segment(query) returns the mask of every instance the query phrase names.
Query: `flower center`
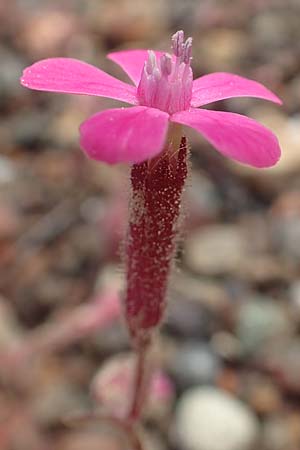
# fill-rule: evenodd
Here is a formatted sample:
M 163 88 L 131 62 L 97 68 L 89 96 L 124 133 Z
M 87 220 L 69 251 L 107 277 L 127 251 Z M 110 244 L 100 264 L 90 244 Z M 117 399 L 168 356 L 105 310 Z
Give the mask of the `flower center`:
M 192 42 L 192 38 L 189 38 L 184 41 L 184 35 L 183 31 L 179 31 L 172 36 L 172 47 L 173 55 L 165 53 L 158 59 L 153 51 L 149 51 L 149 55 L 143 69 L 140 82 L 138 88 L 138 97 L 140 105 L 157 108 L 171 114 L 180 111 L 188 109 L 191 103 L 193 75 L 190 65 L 191 61 Z

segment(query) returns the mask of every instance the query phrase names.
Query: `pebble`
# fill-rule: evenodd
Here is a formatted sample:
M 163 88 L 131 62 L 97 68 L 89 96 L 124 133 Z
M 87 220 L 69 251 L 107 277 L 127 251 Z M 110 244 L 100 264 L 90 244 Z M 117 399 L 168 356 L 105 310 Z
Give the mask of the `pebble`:
M 288 338 L 279 340 L 273 340 L 267 343 L 267 345 L 261 347 L 257 350 L 255 359 L 259 366 L 273 375 L 275 379 L 282 388 L 287 391 L 299 395 L 300 393 L 300 340 L 295 337 L 293 338 Z
M 235 396 L 238 396 L 241 391 L 241 378 L 240 374 L 236 369 L 228 367 L 224 367 L 224 368 L 220 374 L 217 381 L 217 387 Z
M 296 189 L 284 193 L 278 197 L 272 206 L 270 213 L 270 228 L 273 245 L 284 259 L 284 261 L 293 263 L 298 266 L 300 259 L 300 247 L 294 244 L 300 239 L 300 204 L 299 197 L 300 191 Z
M 173 294 L 168 303 L 168 307 L 165 319 L 164 327 L 172 334 L 178 336 L 183 336 L 192 338 L 199 337 L 207 337 L 211 335 L 213 328 L 213 315 L 206 307 L 193 301 L 186 297 Z
M 55 448 L 58 450 L 99 450 L 103 449 L 108 450 L 120 450 L 125 448 L 120 438 L 112 431 L 103 429 L 103 430 L 86 429 L 81 431 L 77 430 L 66 434 L 60 439 L 56 443 Z
M 289 288 L 289 298 L 291 302 L 291 309 L 293 313 L 293 317 L 299 324 L 300 320 L 300 279 L 296 279 L 296 280 L 292 282 Z
M 299 448 L 300 432 L 299 421 L 300 419 L 298 411 L 285 411 L 280 414 L 276 414 L 270 417 L 264 422 L 262 430 L 262 444 L 264 449 L 269 450 L 295 450 Z
M 206 277 L 192 276 L 185 272 L 181 271 L 175 274 L 177 275 L 171 281 L 171 285 L 174 289 L 177 295 L 184 297 L 188 297 L 192 301 L 200 305 L 210 311 L 214 314 L 218 314 L 227 308 L 230 303 L 230 298 L 222 282 Z
M 278 163 L 273 167 L 259 171 L 247 166 L 230 162 L 229 163 L 236 173 L 246 176 L 250 176 L 254 178 L 266 189 L 273 189 L 278 190 L 278 182 L 282 179 L 286 179 L 285 177 L 295 173 L 299 170 L 300 164 L 299 141 L 299 134 L 300 118 L 299 114 L 293 116 L 287 117 L 285 113 L 270 106 L 257 106 L 248 111 L 250 117 L 260 122 L 271 130 L 277 137 L 280 143 L 282 151 L 281 157 Z
M 9 50 L 8 47 L 0 46 L 0 57 L 2 62 L 0 69 L 0 100 L 8 100 L 11 95 L 18 93 L 16 92 L 21 91 L 21 87 L 19 85 L 18 80 L 23 68 L 25 65 L 23 58 L 18 55 L 14 52 Z
M 15 181 L 17 177 L 17 171 L 13 163 L 9 158 L 2 156 L 0 156 L 0 186 L 3 187 L 3 185 L 6 185 Z
M 243 380 L 241 384 L 243 385 L 243 397 L 256 413 L 264 417 L 275 413 L 281 409 L 283 405 L 283 401 L 281 393 L 279 387 L 275 384 L 271 378 L 259 374 L 253 373 L 244 374 Z
M 266 450 L 284 450 L 289 449 L 290 441 L 289 431 L 287 426 L 284 420 L 280 417 L 271 417 L 266 420 L 263 425 L 262 432 L 262 442 Z
M 184 256 L 186 264 L 193 272 L 210 275 L 221 275 L 236 272 L 245 257 L 246 259 L 247 251 L 246 242 L 239 227 L 235 225 L 229 225 L 214 225 L 209 227 L 205 227 L 192 233 L 186 240 L 185 245 L 185 252 Z
M 153 0 L 150 2 L 136 2 L 133 0 L 123 0 L 114 2 L 105 2 L 105 8 L 101 3 L 97 3 L 89 11 L 90 15 L 88 18 L 95 28 L 101 30 L 101 33 L 110 41 L 114 43 L 139 40 L 148 40 L 160 34 L 162 30 L 166 27 L 167 15 L 167 5 L 159 0 Z
M 246 353 L 251 353 L 256 351 L 258 346 L 260 346 L 269 340 L 282 337 L 288 334 L 291 330 L 291 325 L 286 314 L 284 309 L 270 298 L 259 296 L 253 298 L 249 298 L 247 302 L 241 305 L 238 315 L 236 327 L 236 332 L 240 342 L 242 350 Z
M 11 346 L 18 343 L 23 337 L 23 331 L 20 324 L 19 324 L 14 312 L 9 303 L 6 299 L 0 296 L 0 352 L 7 350 Z
M 190 229 L 212 220 L 217 217 L 221 209 L 221 200 L 215 185 L 208 177 L 201 173 L 192 172 L 191 176 L 191 180 L 187 188 L 187 218 L 188 216 L 187 225 L 189 229 Z
M 20 230 L 20 216 L 18 212 L 12 203 L 8 202 L 1 196 L 0 209 L 0 240 L 9 239 L 13 238 L 17 235 Z M 5 260 L 3 257 L 3 261 Z
M 223 71 L 230 71 L 234 72 L 239 63 L 240 58 L 245 57 L 249 43 L 248 39 L 244 32 L 239 30 L 220 28 L 222 27 L 213 29 L 201 34 L 201 39 L 199 40 L 195 39 L 195 45 L 193 46 L 194 54 L 201 54 L 202 64 L 203 62 L 202 70 L 207 73 L 217 71 L 219 71 L 221 66 Z
M 257 439 L 259 430 L 257 421 L 254 415 L 250 409 L 240 401 L 231 395 L 214 387 L 196 387 L 186 391 L 180 399 L 177 407 L 176 416 L 177 433 L 182 446 L 186 450 L 250 450 Z
M 62 382 L 56 382 L 55 379 L 53 383 L 49 382 L 44 386 L 38 388 L 32 401 L 32 408 L 35 419 L 41 426 L 54 426 L 59 424 L 73 414 L 87 407 L 87 399 L 77 388 L 66 380 Z
M 208 344 L 201 343 L 194 341 L 196 342 L 189 342 L 179 347 L 177 354 L 173 359 L 173 366 L 170 368 L 172 375 L 180 386 L 184 388 L 195 385 L 202 384 L 210 384 L 214 382 L 220 370 L 221 364 L 221 360 Z
M 46 136 L 49 123 L 49 111 L 36 111 L 23 109 L 21 113 L 16 113 L 7 124 L 9 135 L 9 139 L 14 144 L 21 147 L 25 147 L 27 151 L 39 149 L 40 151 L 40 145 L 46 144 L 47 136 Z
M 293 112 L 294 111 L 298 111 L 298 106 L 300 102 L 300 75 L 296 75 L 293 79 L 290 84 L 290 89 L 287 96 L 288 102 Z
M 241 352 L 240 343 L 236 336 L 226 331 L 217 331 L 212 337 L 211 343 L 213 348 L 216 353 L 224 359 L 230 360 L 235 359 L 239 357 Z
M 263 52 L 266 56 L 272 49 L 275 53 L 282 46 L 288 47 L 292 41 L 298 27 L 298 21 L 297 14 L 293 14 L 292 9 L 288 8 L 283 8 L 280 15 L 277 10 L 272 11 L 272 7 L 266 10 L 266 11 L 256 15 L 251 24 L 253 36 L 256 43 L 263 48 Z
M 76 21 L 71 13 L 64 13 L 62 9 L 46 8 L 44 11 L 39 8 L 28 16 L 28 20 L 23 22 L 23 30 L 21 31 L 20 38 L 23 47 L 36 59 L 42 58 L 46 55 L 54 57 L 65 47 L 68 41 L 74 34 L 79 33 L 78 27 L 76 27 Z

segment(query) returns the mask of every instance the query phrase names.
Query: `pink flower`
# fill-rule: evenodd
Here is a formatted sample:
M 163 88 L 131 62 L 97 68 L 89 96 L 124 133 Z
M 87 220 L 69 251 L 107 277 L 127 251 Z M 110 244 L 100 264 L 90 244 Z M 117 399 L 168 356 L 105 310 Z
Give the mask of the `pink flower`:
M 26 87 L 37 90 L 98 96 L 113 98 L 134 105 L 130 108 L 111 109 L 94 114 L 80 126 L 80 144 L 90 158 L 112 164 L 121 162 L 138 163 L 154 157 L 163 150 L 168 131 L 169 123 L 181 124 L 193 128 L 201 134 L 218 150 L 223 154 L 242 163 L 257 167 L 268 167 L 274 165 L 280 157 L 280 149 L 277 139 L 271 131 L 257 122 L 242 115 L 197 108 L 222 99 L 247 96 L 261 98 L 280 104 L 280 99 L 260 83 L 229 73 L 213 73 L 193 80 L 193 74 L 190 66 L 192 42 L 190 37 L 184 42 L 184 33 L 179 30 L 172 39 L 173 56 L 166 53 L 141 50 L 122 51 L 108 54 L 108 58 L 120 65 L 135 85 L 125 83 L 86 63 L 71 58 L 53 58 L 40 61 L 25 70 L 21 79 L 21 84 Z

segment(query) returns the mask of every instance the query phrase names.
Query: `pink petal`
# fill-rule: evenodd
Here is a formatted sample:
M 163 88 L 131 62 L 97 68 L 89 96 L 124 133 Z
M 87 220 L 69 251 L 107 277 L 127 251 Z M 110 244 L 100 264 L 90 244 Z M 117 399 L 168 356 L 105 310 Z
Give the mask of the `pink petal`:
M 117 64 L 123 69 L 136 85 L 138 85 L 140 80 L 142 71 L 144 66 L 144 64 L 148 57 L 148 50 L 141 50 L 137 50 L 121 51 L 117 52 L 113 52 L 107 55 L 108 58 L 113 61 Z M 163 52 L 155 51 L 156 56 L 159 57 L 163 54 Z
M 167 135 L 169 115 L 162 111 L 152 108 L 141 106 L 128 108 L 111 109 L 96 114 L 83 123 L 80 127 L 80 144 L 90 158 L 106 162 L 112 164 L 123 162 L 137 163 L 146 160 L 155 156 L 161 152 Z
M 191 103 L 192 107 L 197 107 L 211 103 L 220 100 L 235 97 L 253 97 L 265 99 L 282 105 L 282 101 L 274 94 L 258 82 L 229 73 L 221 73 L 214 73 L 206 75 L 194 80 L 193 85 L 193 91 Z
M 40 61 L 25 69 L 21 80 L 21 84 L 26 87 L 32 89 L 45 91 L 78 94 L 82 94 L 107 97 L 123 101 L 132 104 L 137 104 L 136 95 L 136 89 L 132 86 L 117 79 L 107 74 L 101 70 L 89 64 L 75 59 L 67 58 L 53 58 Z
M 184 111 L 176 113 L 172 116 L 170 120 L 176 122 L 192 127 L 200 133 L 218 150 L 226 156 L 243 163 L 256 167 L 268 167 L 273 165 L 278 161 L 281 152 L 278 141 L 274 134 L 269 130 L 254 120 L 238 114 L 200 109 L 192 109 L 189 111 Z

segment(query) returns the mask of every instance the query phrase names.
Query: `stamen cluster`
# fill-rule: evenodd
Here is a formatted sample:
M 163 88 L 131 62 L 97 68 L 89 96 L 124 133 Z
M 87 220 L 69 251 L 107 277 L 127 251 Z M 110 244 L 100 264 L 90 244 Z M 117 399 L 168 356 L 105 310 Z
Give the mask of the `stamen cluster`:
M 162 110 L 171 114 L 188 109 L 190 106 L 192 95 L 193 72 L 190 66 L 192 49 L 192 38 L 189 38 L 184 41 L 184 35 L 183 31 L 179 31 L 172 36 L 172 49 L 173 55 L 165 53 L 158 58 L 153 51 L 149 51 L 147 61 L 145 62 L 137 93 L 140 105 L 152 107 Z

